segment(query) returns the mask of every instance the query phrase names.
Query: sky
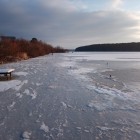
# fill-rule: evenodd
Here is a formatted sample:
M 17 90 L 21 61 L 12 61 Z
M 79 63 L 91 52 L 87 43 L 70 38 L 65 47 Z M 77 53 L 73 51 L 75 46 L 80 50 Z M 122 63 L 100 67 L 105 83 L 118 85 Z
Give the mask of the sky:
M 13 36 L 30 40 L 34 37 L 52 45 L 55 47 L 58 46 L 68 49 L 75 49 L 76 47 L 93 44 L 110 43 L 138 42 L 140 42 L 140 0 L 11 0 L 0 0 L 0 35 Z

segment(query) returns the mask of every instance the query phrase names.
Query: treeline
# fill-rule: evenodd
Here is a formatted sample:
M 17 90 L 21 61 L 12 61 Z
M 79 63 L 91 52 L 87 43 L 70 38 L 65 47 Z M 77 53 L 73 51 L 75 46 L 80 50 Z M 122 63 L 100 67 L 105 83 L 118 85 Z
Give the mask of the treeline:
M 60 47 L 53 47 L 52 45 L 45 43 L 41 41 L 39 41 L 35 38 L 31 38 L 33 39 L 30 41 L 23 39 L 17 39 L 11 40 L 13 39 L 1 39 L 0 42 L 0 63 L 3 63 L 11 61 L 16 61 L 20 60 L 27 59 L 39 56 L 45 55 L 51 53 L 57 53 L 66 52 L 66 50 Z
M 76 48 L 75 51 L 115 51 L 119 52 L 123 51 L 124 53 L 124 51 L 128 52 L 126 51 L 131 52 L 140 51 L 140 42 L 137 43 L 133 42 L 131 43 L 123 43 L 109 44 L 96 44 L 84 46 Z

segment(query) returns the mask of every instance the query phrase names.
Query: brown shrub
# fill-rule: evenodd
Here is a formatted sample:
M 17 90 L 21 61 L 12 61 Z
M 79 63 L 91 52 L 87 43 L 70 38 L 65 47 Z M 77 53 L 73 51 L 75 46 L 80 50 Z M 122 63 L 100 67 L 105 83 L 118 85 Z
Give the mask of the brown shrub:
M 9 62 L 9 57 L 12 61 L 12 58 L 10 57 L 16 58 L 18 57 L 18 59 L 28 59 L 28 58 L 40 56 L 45 55 L 51 53 L 65 52 L 66 50 L 62 49 L 64 48 L 58 47 L 54 48 L 52 45 L 44 43 L 45 42 L 39 41 L 35 38 L 34 39 L 33 37 L 31 41 L 28 41 L 24 39 L 9 40 L 7 39 L 8 40 L 5 39 L 0 41 L 0 61 L 4 60 L 7 61 L 7 58 Z

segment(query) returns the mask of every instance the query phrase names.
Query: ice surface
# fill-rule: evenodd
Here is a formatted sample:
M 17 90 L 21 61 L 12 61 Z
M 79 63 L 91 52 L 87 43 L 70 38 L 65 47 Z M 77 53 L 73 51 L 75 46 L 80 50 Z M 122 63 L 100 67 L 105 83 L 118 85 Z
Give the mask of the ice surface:
M 139 100 L 135 98 L 139 97 L 135 94 L 140 92 L 138 85 L 137 88 L 133 88 L 133 94 L 132 91 L 129 87 L 134 87 L 131 85 L 127 85 L 123 82 L 118 80 L 117 77 L 113 76 L 110 79 L 109 75 L 102 75 L 102 73 L 108 72 L 106 73 L 114 72 L 112 65 L 113 62 L 109 62 L 112 61 L 140 61 L 139 57 L 139 53 L 124 53 L 126 52 L 120 53 L 110 53 L 106 52 L 108 53 L 69 53 L 68 55 L 64 54 L 65 58 L 63 62 L 60 63 L 60 66 L 67 68 L 69 74 L 79 81 L 88 89 L 97 93 L 102 95 L 96 95 L 103 98 L 99 100 L 98 99 L 92 100 L 90 100 L 87 104 L 88 107 L 93 108 L 99 111 L 102 111 L 110 109 L 132 110 L 135 111 L 134 107 L 129 104 L 125 104 L 120 106 L 119 105 L 115 100 L 120 100 L 125 102 L 129 100 L 133 102 L 136 102 L 136 104 L 139 104 Z M 96 60 L 100 61 L 97 63 L 93 62 Z M 91 75 L 92 73 L 93 77 L 90 77 L 89 74 Z M 102 64 L 101 61 L 105 61 Z M 63 102 L 63 106 L 67 106 L 64 104 Z M 109 87 L 109 83 L 110 81 L 110 85 Z M 129 68 L 128 65 L 127 68 Z
M 130 100 L 134 101 L 133 98 L 132 99 L 128 93 L 121 92 L 123 91 L 119 90 L 118 90 L 114 88 L 102 87 L 103 88 L 96 87 L 92 87 L 95 92 L 99 94 L 102 94 L 102 98 L 104 98 L 100 101 L 103 103 L 100 103 L 97 99 L 93 100 L 92 100 L 86 105 L 91 108 L 95 108 L 96 110 L 101 111 L 109 109 L 115 109 L 130 110 L 134 110 L 134 109 L 131 105 L 127 104 L 120 106 L 119 104 L 114 102 L 114 100 L 121 100 L 125 102 L 125 101 Z M 136 101 L 134 102 L 140 102 L 138 101 L 134 100 Z
M 70 68 L 70 67 L 75 65 L 75 62 L 71 61 L 63 61 L 63 63 L 60 63 L 61 66 Z
M 127 68 L 130 69 L 130 74 L 132 69 L 139 73 L 140 65 L 140 63 L 134 63 L 134 57 L 140 57 L 136 53 L 132 53 L 132 56 L 128 55 L 123 57 L 123 53 L 112 53 L 113 54 L 105 53 L 66 53 L 64 54 L 58 54 L 40 57 L 17 63 L 7 64 L 3 66 L 4 68 L 13 66 L 18 72 L 14 73 L 18 75 L 16 80 L 4 81 L 0 81 L 0 105 L 0 127 L 1 125 L 0 134 L 0 139 L 12 139 L 17 140 L 22 139 L 26 140 L 33 139 L 65 139 L 69 140 L 74 139 L 78 140 L 83 139 L 83 140 L 98 139 L 102 140 L 111 139 L 118 140 L 116 139 L 139 140 L 140 136 L 139 130 L 140 128 L 140 110 L 139 79 L 135 82 L 135 78 L 131 77 L 133 79 L 128 85 L 127 80 L 123 81 L 123 76 L 127 77 L 131 76 L 127 73 Z M 122 67 L 126 71 L 121 76 L 120 74 Z M 112 72 L 112 77 L 107 76 Z M 127 64 L 120 61 L 127 61 Z M 133 62 L 128 62 L 131 58 Z M 108 62 L 109 67 L 107 67 L 106 62 Z M 111 56 L 113 58 L 107 58 Z M 139 77 L 139 75 L 135 77 Z M 101 61 L 94 61 L 99 60 Z
M 73 53 L 69 53 L 69 55 L 66 55 L 72 58 L 73 57 L 76 61 L 79 60 L 89 61 L 93 60 L 97 60 L 112 61 L 140 61 L 140 57 L 139 52 L 87 52 L 89 53 L 83 52 L 77 52 Z

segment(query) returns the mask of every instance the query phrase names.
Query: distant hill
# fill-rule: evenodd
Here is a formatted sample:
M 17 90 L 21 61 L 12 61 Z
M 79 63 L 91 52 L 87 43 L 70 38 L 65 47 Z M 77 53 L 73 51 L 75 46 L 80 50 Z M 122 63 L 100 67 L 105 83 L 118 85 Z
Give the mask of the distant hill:
M 94 51 L 113 51 L 111 52 L 115 51 L 119 52 L 123 51 L 121 52 L 127 51 L 125 52 L 129 51 L 127 52 L 133 52 L 140 51 L 140 42 L 134 43 L 136 42 L 131 42 L 133 43 L 121 43 L 107 44 L 95 44 L 84 46 L 79 47 L 74 50 L 77 51 L 81 51 L 79 52 L 84 51 L 89 51 L 87 52 Z

